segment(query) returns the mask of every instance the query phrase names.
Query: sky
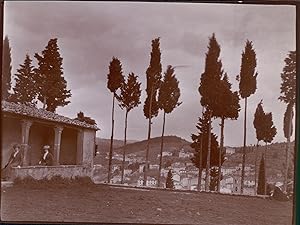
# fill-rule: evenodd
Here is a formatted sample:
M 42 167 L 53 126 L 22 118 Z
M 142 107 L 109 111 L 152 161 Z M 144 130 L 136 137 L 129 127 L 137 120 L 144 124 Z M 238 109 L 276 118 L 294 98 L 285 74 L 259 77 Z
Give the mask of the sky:
M 234 78 L 239 74 L 242 54 L 247 39 L 253 42 L 257 59 L 257 92 L 248 99 L 247 122 L 247 144 L 255 144 L 256 140 L 253 117 L 257 105 L 262 98 L 264 110 L 272 113 L 277 132 L 273 142 L 285 141 L 283 130 L 283 117 L 286 105 L 279 101 L 281 80 L 280 75 L 284 66 L 284 61 L 289 51 L 296 50 L 296 11 L 294 6 L 196 3 L 145 3 L 97 2 L 4 2 L 4 35 L 7 35 L 10 41 L 12 60 L 12 71 L 14 75 L 28 53 L 33 60 L 33 64 L 36 65 L 35 53 L 41 53 L 51 38 L 58 38 L 58 43 L 63 61 L 64 76 L 72 95 L 69 105 L 57 108 L 57 113 L 74 119 L 79 111 L 96 120 L 98 126 L 101 130 L 97 132 L 97 137 L 110 138 L 111 132 L 111 118 L 112 94 L 107 88 L 107 77 L 109 64 L 113 56 L 119 58 L 122 64 L 123 72 L 126 76 L 132 72 L 139 76 L 142 92 L 140 106 L 129 112 L 127 140 L 147 140 L 148 122 L 143 114 L 143 106 L 146 95 L 146 70 L 150 63 L 151 41 L 160 36 L 161 60 L 163 72 L 170 65 L 175 66 L 175 71 L 181 91 L 180 99 L 183 103 L 166 117 L 165 135 L 177 135 L 191 142 L 191 134 L 197 132 L 196 125 L 202 111 L 198 89 L 201 75 L 204 71 L 205 59 L 209 38 L 214 32 L 221 49 L 220 58 L 233 86 L 233 90 L 238 90 L 238 83 Z M 244 99 L 240 101 L 241 109 L 238 120 L 225 120 L 225 146 L 243 146 Z M 115 139 L 123 139 L 125 112 L 115 105 Z M 162 111 L 153 120 L 151 137 L 160 136 L 162 131 Z M 220 118 L 213 121 L 213 132 L 220 137 Z

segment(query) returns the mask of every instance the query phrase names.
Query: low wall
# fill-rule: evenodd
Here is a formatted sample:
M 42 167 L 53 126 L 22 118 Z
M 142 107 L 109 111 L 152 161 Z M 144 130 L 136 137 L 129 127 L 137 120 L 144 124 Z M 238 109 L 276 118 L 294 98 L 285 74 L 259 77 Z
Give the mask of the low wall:
M 16 178 L 20 178 L 22 179 L 29 176 L 37 180 L 40 180 L 44 178 L 49 179 L 55 176 L 60 176 L 63 178 L 87 177 L 92 177 L 92 168 L 78 165 L 62 165 L 60 166 L 30 166 L 18 168 L 14 167 L 13 170 L 13 177 Z

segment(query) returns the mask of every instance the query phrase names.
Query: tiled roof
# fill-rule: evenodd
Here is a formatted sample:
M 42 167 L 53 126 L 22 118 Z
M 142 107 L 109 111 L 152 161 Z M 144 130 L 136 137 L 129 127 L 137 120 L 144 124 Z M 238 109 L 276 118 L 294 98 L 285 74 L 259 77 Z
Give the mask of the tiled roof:
M 78 120 L 59 115 L 55 113 L 48 111 L 44 109 L 39 109 L 32 106 L 25 105 L 25 104 L 16 103 L 12 102 L 2 101 L 1 107 L 3 112 L 11 113 L 19 115 L 31 117 L 45 120 L 55 122 L 81 127 L 86 128 L 97 130 L 99 130 L 99 129 L 96 125 L 92 125 Z

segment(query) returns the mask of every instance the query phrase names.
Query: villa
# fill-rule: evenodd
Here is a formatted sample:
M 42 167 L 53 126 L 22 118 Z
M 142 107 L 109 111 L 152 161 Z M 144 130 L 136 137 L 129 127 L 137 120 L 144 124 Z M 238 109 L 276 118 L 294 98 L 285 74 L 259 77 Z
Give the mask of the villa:
M 23 164 L 21 168 L 13 168 L 13 178 L 30 176 L 36 179 L 49 178 L 53 176 L 72 177 L 79 176 L 92 176 L 93 158 L 95 154 L 96 132 L 99 128 L 98 127 L 75 119 L 71 119 L 43 109 L 39 109 L 32 106 L 10 102 L 2 101 L 2 165 L 6 164 L 11 153 L 12 144 L 17 143 L 21 144 L 23 153 Z M 50 151 L 53 155 L 54 159 L 53 166 L 40 166 L 38 163 L 42 153 L 42 147 L 47 144 L 51 147 Z

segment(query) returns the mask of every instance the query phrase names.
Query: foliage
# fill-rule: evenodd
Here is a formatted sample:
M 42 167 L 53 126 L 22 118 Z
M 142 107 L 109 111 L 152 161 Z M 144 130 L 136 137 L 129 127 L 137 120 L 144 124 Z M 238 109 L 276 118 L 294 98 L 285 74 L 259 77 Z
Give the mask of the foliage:
M 281 94 L 282 94 L 279 98 L 279 100 L 284 102 L 288 105 L 290 103 L 294 105 L 296 101 L 296 51 L 290 51 L 288 55 L 284 60 L 286 65 L 284 66 L 283 71 L 281 74 L 282 83 L 281 84 Z
M 259 169 L 258 181 L 257 194 L 263 195 L 265 191 L 266 180 L 265 173 L 264 157 L 263 154 L 261 160 L 260 164 Z
M 62 63 L 63 58 L 61 57 L 59 52 L 59 48 L 57 44 L 57 38 L 53 38 L 55 39 L 50 39 L 47 45 L 40 55 L 36 53 L 34 57 L 38 60 L 38 68 L 35 69 L 36 77 L 36 82 L 38 90 L 38 98 L 44 105 L 48 111 L 54 112 L 58 106 L 64 106 L 70 103 L 67 99 L 71 97 L 71 93 L 70 90 L 67 90 L 67 83 L 63 76 L 63 72 Z
M 8 36 L 5 36 L 5 38 L 3 41 L 2 63 L 2 99 L 6 100 L 8 99 L 10 94 L 9 92 L 11 88 L 11 68 L 12 70 L 11 61 L 11 48 L 10 48 Z
M 239 86 L 240 94 L 242 98 L 246 98 L 255 93 L 255 92 L 257 88 L 257 83 L 256 79 L 258 74 L 255 70 L 256 66 L 256 54 L 254 48 L 253 50 L 253 45 L 251 41 L 247 40 L 244 52 L 242 54 L 242 58 L 241 65 L 240 74 L 238 78 L 239 82 Z
M 265 113 L 262 106 L 262 99 L 259 104 L 258 104 L 254 115 L 254 119 L 253 124 L 256 130 L 256 137 L 258 141 L 262 141 L 264 138 L 264 125 Z
M 163 110 L 164 110 L 165 113 L 171 113 L 176 107 L 180 105 L 179 99 L 180 95 L 179 82 L 176 78 L 174 73 L 174 69 L 170 64 L 164 74 L 164 76 L 163 80 L 161 83 L 158 96 L 158 100 L 159 108 Z
M 219 175 L 219 171 L 217 167 L 213 167 L 212 169 L 211 167 L 210 174 L 211 178 L 210 185 L 209 187 L 210 191 L 217 191 L 218 179 Z
M 209 117 L 207 109 L 204 113 L 203 119 L 199 117 L 199 120 L 196 126 L 196 128 L 200 131 L 196 134 L 192 134 L 191 136 L 193 143 L 192 141 L 191 147 L 195 150 L 194 155 L 191 159 L 191 160 L 198 169 L 200 165 L 199 156 L 201 148 L 201 137 L 202 139 L 202 168 L 205 168 L 207 164 L 208 146 L 208 131 L 209 123 L 208 119 Z M 219 150 L 220 150 L 218 146 L 217 136 L 213 133 L 211 131 L 211 152 L 210 163 L 210 167 L 217 166 L 219 165 Z M 224 153 L 222 151 L 221 164 L 223 164 L 225 158 Z
M 107 87 L 110 91 L 116 95 L 116 91 L 121 87 L 124 81 L 124 78 L 122 72 L 122 67 L 121 63 L 119 59 L 115 57 L 113 57 L 111 62 L 110 63 L 109 68 L 109 72 L 107 76 Z
M 285 138 L 290 138 L 292 136 L 293 130 L 293 123 L 290 122 L 293 121 L 293 115 L 294 117 L 293 108 L 293 104 L 291 103 L 290 102 L 287 106 L 286 110 L 284 114 L 284 122 L 283 126 L 284 134 Z M 291 126 L 290 129 L 290 134 L 289 131 L 289 126 Z
M 136 107 L 141 103 L 140 101 L 141 91 L 140 87 L 141 83 L 137 81 L 138 75 L 137 77 L 134 73 L 130 73 L 128 76 L 127 81 L 121 83 L 120 91 L 120 95 L 115 96 L 120 103 L 119 105 L 122 109 L 126 109 L 127 113 L 128 112 L 135 107 Z
M 276 128 L 273 124 L 272 117 L 272 113 L 267 113 L 265 114 L 264 123 L 264 136 L 263 141 L 266 143 L 271 143 L 273 139 L 277 133 L 277 129 Z
M 159 107 L 157 99 L 157 92 L 159 88 L 161 80 L 162 75 L 161 74 L 162 70 L 161 61 L 160 43 L 159 38 L 155 38 L 157 39 L 152 40 L 152 50 L 151 55 L 150 64 L 146 72 L 147 84 L 146 90 L 147 96 L 144 105 L 144 114 L 147 119 L 158 116 Z M 150 102 L 151 100 L 152 98 L 152 102 Z M 151 111 L 150 113 L 150 109 L 151 107 Z
M 225 119 L 231 119 L 235 120 L 238 118 L 240 109 L 239 99 L 239 95 L 237 91 L 233 92 L 231 89 L 232 84 L 229 81 L 229 79 L 227 73 L 225 73 L 222 78 L 220 82 L 221 82 L 220 85 L 218 101 L 218 105 L 215 106 L 213 113 L 214 116 L 217 117 Z
M 173 189 L 175 188 L 173 178 L 172 172 L 170 169 L 167 175 L 166 184 L 166 188 Z
M 37 95 L 37 90 L 36 85 L 35 74 L 33 70 L 34 67 L 31 65 L 32 61 L 29 56 L 27 53 L 23 64 L 21 64 L 19 69 L 17 69 L 16 77 L 15 81 L 16 81 L 15 87 L 13 88 L 14 92 L 11 96 L 11 100 L 18 103 L 22 103 L 34 105 L 37 104 L 35 100 Z
M 222 103 L 220 100 L 220 92 L 222 84 L 221 79 L 223 73 L 221 60 L 218 59 L 220 54 L 220 46 L 217 41 L 214 33 L 209 40 L 208 52 L 206 53 L 205 68 L 205 72 L 201 74 L 200 85 L 198 90 L 201 96 L 201 105 L 206 107 L 210 110 L 212 110 L 213 116 L 215 111 Z
M 80 121 L 85 122 L 92 125 L 96 125 L 96 121 L 93 119 L 89 117 L 86 117 L 83 112 L 80 111 L 77 115 L 77 118 L 74 118 Z

